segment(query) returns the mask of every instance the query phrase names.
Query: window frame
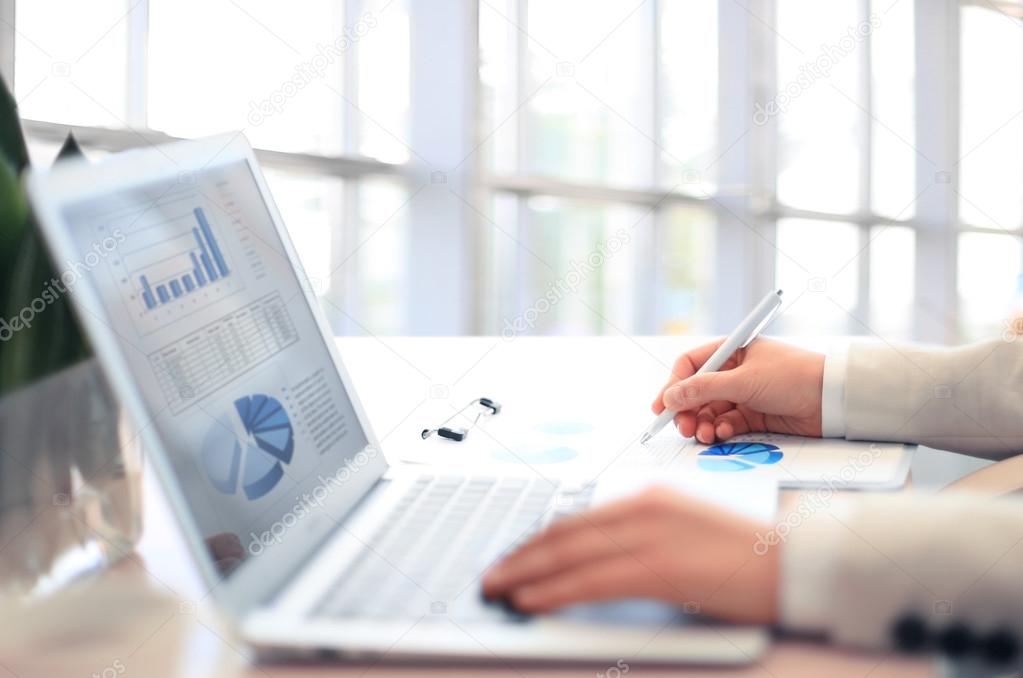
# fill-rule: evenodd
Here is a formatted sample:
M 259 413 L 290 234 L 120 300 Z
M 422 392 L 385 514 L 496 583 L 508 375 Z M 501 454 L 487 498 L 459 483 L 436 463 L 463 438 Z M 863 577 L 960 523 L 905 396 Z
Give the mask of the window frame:
M 524 200 L 538 195 L 608 203 L 632 203 L 654 211 L 654 229 L 639 256 L 651 262 L 663 223 L 658 215 L 674 204 L 699 205 L 713 210 L 717 218 L 717 270 L 744 270 L 751 273 L 740 280 L 718 278 L 713 285 L 716 314 L 709 329 L 716 333 L 728 332 L 752 304 L 774 284 L 777 224 L 782 219 L 803 219 L 854 225 L 859 233 L 857 305 L 850 309 L 849 333 L 881 336 L 871 331 L 871 231 L 876 227 L 897 226 L 909 228 L 915 236 L 915 277 L 912 339 L 950 344 L 959 341 L 957 274 L 958 235 L 968 232 L 994 232 L 1023 236 L 1023 228 L 1001 229 L 965 224 L 958 218 L 957 197 L 959 143 L 960 11 L 966 4 L 1023 15 L 1021 3 L 1004 0 L 908 0 L 914 3 L 914 108 L 931 112 L 916 118 L 915 175 L 916 210 L 911 218 L 894 218 L 875 212 L 872 205 L 873 96 L 871 35 L 866 36 L 857 54 L 861 75 L 859 96 L 867 105 L 860 122 L 861 189 L 854 214 L 805 210 L 779 201 L 777 190 L 777 121 L 773 118 L 760 128 L 749 126 L 749 114 L 755 103 L 769 98 L 777 89 L 776 57 L 777 39 L 761 18 L 777 16 L 775 0 L 749 0 L 746 4 L 719 2 L 719 44 L 732 46 L 719 52 L 719 149 L 732 149 L 720 160 L 718 186 L 745 186 L 744 196 L 720 191 L 705 197 L 657 189 L 656 170 L 652 187 L 630 189 L 529 175 L 522 171 L 526 149 L 522 146 L 524 116 L 519 116 L 519 149 L 515 173 L 480 175 L 484 189 Z M 655 333 L 652 287 L 648 281 L 634 289 L 638 333 Z M 525 35 L 527 0 L 517 0 L 517 16 L 508 18 L 520 27 L 514 62 L 519 71 L 528 53 Z M 657 23 L 661 2 L 650 0 L 644 10 L 652 18 L 650 48 L 655 56 L 659 47 Z M 659 60 L 655 59 L 653 110 L 659 116 Z M 860 20 L 871 16 L 871 0 L 857 0 Z M 516 99 L 523 102 L 528 94 L 528 83 L 519 77 Z M 951 171 L 951 184 L 944 184 L 937 176 L 939 171 Z M 652 129 L 661 130 L 659 117 Z
M 851 333 L 870 334 L 870 236 L 873 226 L 906 226 L 916 235 L 913 339 L 950 344 L 962 339 L 958 321 L 958 236 L 970 232 L 1008 234 L 1023 238 L 1023 226 L 1002 229 L 963 223 L 957 205 L 960 108 L 960 20 L 962 7 L 972 5 L 1017 16 L 1023 14 L 1022 3 L 1006 0 L 913 0 L 914 12 L 915 109 L 929 111 L 927 116 L 916 115 L 916 212 L 908 219 L 892 219 L 871 210 L 871 112 L 862 116 L 861 148 L 862 188 L 855 214 L 819 213 L 780 203 L 777 194 L 777 121 L 751 127 L 749 111 L 777 91 L 776 38 L 761 17 L 776 17 L 776 0 L 749 0 L 744 4 L 719 2 L 719 44 L 732 46 L 719 52 L 718 149 L 730 149 L 719 161 L 716 193 L 706 196 L 659 189 L 660 162 L 652 150 L 653 180 L 650 187 L 624 188 L 525 174 L 525 115 L 515 116 L 519 149 L 514 172 L 491 173 L 473 157 L 452 180 L 449 200 L 409 206 L 417 226 L 410 234 L 410 253 L 432 245 L 430 228 L 419 228 L 419 219 L 453 241 L 467 261 L 451 273 L 450 260 L 415 260 L 406 286 L 409 309 L 409 331 L 423 334 L 500 333 L 487 306 L 499 281 L 487 280 L 481 263 L 489 250 L 486 239 L 471 235 L 487 228 L 480 206 L 491 195 L 513 196 L 518 203 L 519 233 L 529 234 L 525 201 L 534 196 L 550 196 L 599 203 L 625 203 L 651 210 L 653 226 L 639 239 L 634 256 L 645 265 L 655 260 L 665 210 L 680 204 L 712 210 L 717 222 L 715 270 L 746 270 L 747 276 L 717 276 L 712 290 L 715 313 L 708 331 L 726 333 L 775 280 L 777 221 L 791 218 L 853 224 L 860 232 L 858 303 L 852 310 Z M 447 83 L 457 90 L 444 105 L 455 125 L 448 126 L 451 150 L 422 131 L 410 131 L 412 146 L 426 145 L 430 160 L 393 164 L 355 154 L 359 121 L 353 114 L 344 119 L 344 152 L 334 155 L 256 149 L 258 158 L 270 169 L 345 179 L 343 195 L 329 209 L 340 216 L 341 238 L 358 238 L 359 180 L 383 176 L 402 182 L 410 192 L 429 185 L 432 168 L 453 166 L 452 158 L 469 157 L 489 138 L 479 119 L 478 3 L 473 0 L 448 0 L 428 12 L 409 7 L 413 45 L 411 82 L 431 64 L 414 56 L 429 53 L 454 65 L 467 60 L 469 68 L 455 68 Z M 86 147 L 114 151 L 171 141 L 175 138 L 146 128 L 146 46 L 149 0 L 137 0 L 129 18 L 127 128 L 113 129 L 26 120 L 25 133 L 36 139 L 59 144 L 70 129 Z M 649 0 L 639 10 L 650 34 L 651 117 L 661 119 L 660 0 Z M 635 309 L 633 327 L 607 329 L 631 333 L 658 333 L 655 303 L 659 270 L 638 280 L 633 293 Z M 0 70 L 13 88 L 16 0 L 0 0 Z M 528 38 L 523 31 L 529 0 L 514 0 L 516 98 L 524 102 L 529 86 L 523 67 Z M 333 297 L 357 309 L 355 267 L 349 267 L 331 283 Z M 871 37 L 867 35 L 859 52 L 863 100 L 871 104 Z M 344 95 L 357 103 L 357 69 L 353 59 L 345 60 Z M 436 103 L 423 91 L 410 94 L 410 118 L 427 107 L 436 114 Z M 441 297 L 456 310 L 436 317 L 420 312 Z M 451 32 L 427 30 L 446 20 L 460 27 L 461 38 L 451 41 Z M 358 16 L 361 0 L 343 0 L 347 16 Z M 935 166 L 951 173 L 951 183 L 938 182 Z M 340 332 L 365 332 L 354 322 L 335 328 Z M 870 0 L 857 0 L 862 17 L 870 16 Z M 654 124 L 653 149 L 659 145 L 660 124 Z
M 0 73 L 7 83 L 13 83 L 14 71 L 15 45 L 15 0 L 0 0 Z
M 61 123 L 42 120 L 24 119 L 22 125 L 27 138 L 59 146 L 71 131 L 83 147 L 109 152 L 114 152 L 172 142 L 180 138 L 147 127 L 148 45 L 150 0 L 134 0 L 123 21 L 128 21 L 126 85 L 128 104 L 123 127 L 115 128 Z M 414 181 L 414 169 L 410 163 L 390 163 L 354 153 L 358 138 L 358 118 L 348 114 L 342 121 L 344 143 L 343 152 L 338 154 L 305 153 L 256 148 L 254 153 L 265 168 L 301 175 L 344 179 L 343 190 L 334 202 L 325 206 L 329 213 L 343 215 L 337 220 L 342 231 L 334 243 L 352 242 L 358 239 L 360 180 L 388 177 L 407 185 Z M 350 311 L 333 323 L 335 331 L 341 334 L 365 333 L 365 329 L 354 319 L 360 312 L 356 288 L 356 268 L 355 264 L 347 266 L 332 278 L 329 294 L 335 306 L 342 305 Z M 11 88 L 15 92 L 15 74 L 16 0 L 0 0 L 0 70 Z M 358 86 L 355 59 L 346 59 L 342 94 L 357 106 Z M 358 0 L 341 0 L 345 5 L 345 16 L 359 16 L 362 3 Z M 335 246 L 332 260 L 341 261 L 345 255 Z

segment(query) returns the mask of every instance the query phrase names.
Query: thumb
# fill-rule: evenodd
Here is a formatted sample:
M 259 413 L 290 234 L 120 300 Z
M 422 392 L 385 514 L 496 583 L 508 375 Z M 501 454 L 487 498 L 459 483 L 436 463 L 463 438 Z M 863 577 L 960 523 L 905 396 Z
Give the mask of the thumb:
M 747 384 L 744 378 L 744 370 L 740 367 L 731 370 L 695 375 L 676 384 L 665 391 L 663 401 L 666 408 L 675 411 L 691 411 L 714 401 L 724 401 L 739 403 L 746 401 Z

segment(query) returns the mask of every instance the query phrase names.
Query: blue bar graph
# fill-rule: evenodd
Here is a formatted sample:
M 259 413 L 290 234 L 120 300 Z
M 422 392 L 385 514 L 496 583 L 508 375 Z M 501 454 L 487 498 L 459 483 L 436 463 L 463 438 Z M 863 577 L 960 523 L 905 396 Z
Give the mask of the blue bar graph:
M 197 207 L 192 210 L 197 226 L 191 228 L 196 247 L 190 251 L 182 252 L 182 256 L 187 255 L 186 268 L 171 276 L 154 276 L 151 270 L 148 275 L 139 275 L 138 280 L 142 290 L 141 294 L 146 310 L 153 310 L 160 306 L 193 293 L 231 274 L 225 256 L 202 207 Z M 151 285 L 150 279 L 159 284 Z
M 156 307 L 156 302 L 146 276 L 140 276 L 140 280 L 143 290 L 143 300 L 148 310 L 151 310 Z
M 201 258 L 203 265 L 207 271 L 207 273 L 211 282 L 217 280 L 219 276 L 217 274 L 210 260 L 210 258 L 207 253 L 203 253 L 200 258 Z
M 218 277 L 212 265 L 205 241 L 201 237 L 197 228 L 193 228 L 193 233 L 198 245 L 200 249 L 200 253 L 199 257 L 205 270 L 210 282 L 216 281 Z
M 191 252 L 190 256 L 194 269 L 194 274 L 196 282 L 200 287 L 205 286 L 206 282 L 205 276 L 200 267 L 200 264 L 194 252 Z
M 220 275 L 226 277 L 229 273 L 229 271 L 219 246 L 214 236 L 201 206 L 194 209 L 194 213 L 209 247 L 211 253 Z

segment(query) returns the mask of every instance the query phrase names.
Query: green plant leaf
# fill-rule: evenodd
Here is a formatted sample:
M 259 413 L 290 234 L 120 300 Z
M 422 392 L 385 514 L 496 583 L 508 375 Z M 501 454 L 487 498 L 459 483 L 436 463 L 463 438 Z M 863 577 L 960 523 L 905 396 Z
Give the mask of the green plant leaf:
M 0 163 L 0 271 L 9 271 L 9 263 L 5 255 L 11 254 L 14 246 L 21 238 L 27 225 L 28 213 L 28 206 L 20 183 L 12 168 L 5 163 Z M 1 287 L 0 289 L 0 299 L 6 298 Z M 4 276 L 0 274 L 0 281 Z
M 38 380 L 90 356 L 91 350 L 74 316 L 67 296 L 59 282 L 60 272 L 50 258 L 18 177 L 28 164 L 28 156 L 15 102 L 5 84 L 0 79 L 0 395 Z M 64 158 L 80 153 L 77 144 L 70 136 L 61 152 Z
M 3 306 L 0 329 L 4 329 L 0 354 L 0 393 L 16 389 L 78 362 L 91 354 L 65 293 L 59 282 L 59 273 L 53 265 L 41 239 L 39 230 L 30 217 L 22 239 L 16 248 L 12 267 L 7 271 L 6 300 Z
M 0 77 L 0 157 L 4 162 L 12 167 L 16 175 L 21 173 L 29 163 L 29 157 L 18 113 L 17 103 L 9 90 L 5 81 Z

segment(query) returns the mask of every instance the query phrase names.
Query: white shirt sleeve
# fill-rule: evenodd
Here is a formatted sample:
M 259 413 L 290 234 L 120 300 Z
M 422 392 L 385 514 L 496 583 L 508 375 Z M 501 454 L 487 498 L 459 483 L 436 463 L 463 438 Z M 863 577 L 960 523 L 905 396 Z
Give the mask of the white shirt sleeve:
M 829 438 L 843 438 L 846 434 L 845 395 L 847 358 L 844 354 L 836 356 L 827 356 L 825 360 L 822 391 L 822 412 L 821 419 L 822 437 Z

